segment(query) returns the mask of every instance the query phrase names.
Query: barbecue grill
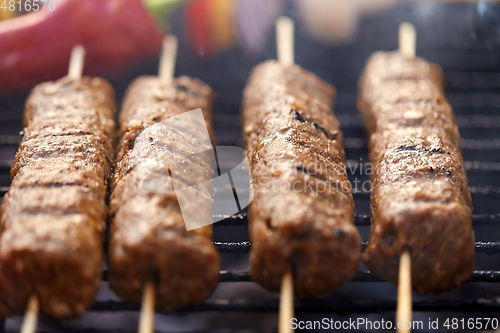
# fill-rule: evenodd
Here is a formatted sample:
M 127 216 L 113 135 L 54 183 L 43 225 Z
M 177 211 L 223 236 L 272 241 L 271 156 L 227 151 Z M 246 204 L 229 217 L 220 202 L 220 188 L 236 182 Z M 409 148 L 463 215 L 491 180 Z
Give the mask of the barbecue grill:
M 445 74 L 448 98 L 455 111 L 464 145 L 463 151 L 474 207 L 474 227 L 476 234 L 476 262 L 471 281 L 456 290 L 436 295 L 414 296 L 414 320 L 423 320 L 426 331 L 428 318 L 457 318 L 500 317 L 500 182 L 500 26 L 500 4 L 486 2 L 459 4 L 449 3 L 419 2 L 400 4 L 386 12 L 363 18 L 357 35 L 353 41 L 341 46 L 326 46 L 313 41 L 299 22 L 296 34 L 296 62 L 336 86 L 338 93 L 334 109 L 344 132 L 349 178 L 363 183 L 369 179 L 366 137 L 356 105 L 357 80 L 367 58 L 373 51 L 397 49 L 397 25 L 404 20 L 414 23 L 418 30 L 417 54 L 441 65 Z M 248 239 L 246 211 L 242 211 L 215 224 L 214 235 L 215 245 L 222 255 L 220 283 L 213 296 L 199 306 L 158 313 L 166 316 L 155 324 L 157 331 L 217 331 L 238 330 L 272 331 L 276 329 L 279 295 L 268 293 L 251 282 L 248 272 L 248 255 L 251 245 Z M 214 122 L 218 145 L 242 145 L 239 113 L 242 91 L 251 67 L 268 58 L 275 58 L 274 37 L 271 30 L 260 55 L 249 55 L 237 46 L 206 58 L 199 58 L 185 39 L 181 8 L 172 15 L 172 31 L 181 38 L 176 75 L 185 74 L 200 78 L 212 86 L 218 97 L 214 107 Z M 380 280 L 363 268 L 348 284 L 329 295 L 311 300 L 295 300 L 296 313 L 300 320 L 367 317 L 393 320 L 396 307 L 396 287 Z M 112 293 L 105 282 L 95 304 L 82 319 L 67 323 L 57 323 L 42 316 L 38 331 L 57 332 L 136 331 L 136 320 L 141 304 L 123 302 Z M 8 190 L 11 160 L 17 148 L 25 94 L 0 95 L 0 196 Z M 149 59 L 117 77 L 109 78 L 120 100 L 128 83 L 136 76 L 156 73 L 157 59 Z M 360 187 L 354 191 L 357 212 L 355 220 L 366 246 L 370 223 L 368 212 L 369 191 Z M 1 323 L 5 331 L 18 331 L 22 317 L 15 316 Z M 292 5 L 285 7 L 286 14 L 298 20 Z M 103 268 L 103 280 L 107 281 L 107 269 Z M 120 329 L 116 322 L 124 322 Z M 173 320 L 177 326 L 168 326 Z

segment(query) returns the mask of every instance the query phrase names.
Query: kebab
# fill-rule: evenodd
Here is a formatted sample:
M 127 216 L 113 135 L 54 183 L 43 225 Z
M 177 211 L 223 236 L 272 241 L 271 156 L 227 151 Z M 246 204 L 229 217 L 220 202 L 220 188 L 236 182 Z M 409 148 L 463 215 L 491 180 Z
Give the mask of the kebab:
M 279 291 L 282 284 L 291 284 L 292 276 L 294 293 L 301 298 L 311 298 L 325 294 L 349 280 L 357 272 L 360 255 L 360 236 L 354 224 L 354 204 L 344 163 L 345 158 L 340 127 L 330 107 L 335 95 L 334 88 L 313 74 L 293 63 L 293 27 L 291 21 L 287 18 L 278 20 L 278 56 L 280 62 L 270 60 L 255 66 L 245 89 L 243 99 L 243 133 L 251 171 L 254 196 L 249 209 L 249 226 L 252 249 L 250 254 L 252 279 L 271 291 Z M 279 325 L 289 326 L 289 318 Z
M 453 111 L 444 94 L 443 75 L 440 67 L 414 55 L 415 43 L 405 41 L 404 31 L 408 31 L 408 26 L 402 25 L 401 52 L 376 52 L 367 62 L 360 84 L 359 108 L 364 117 L 367 130 L 370 136 L 370 160 L 374 167 L 372 177 L 371 208 L 372 226 L 369 244 L 363 256 L 363 260 L 373 273 L 393 283 L 397 283 L 400 260 L 413 268 L 405 281 L 411 281 L 412 288 L 420 293 L 445 291 L 457 287 L 470 278 L 473 267 L 474 251 L 474 233 L 472 227 L 472 206 L 466 173 L 461 153 L 461 141 Z M 405 273 L 399 270 L 400 282 Z
M 102 241 L 106 227 L 107 207 L 106 203 L 108 182 L 111 176 L 113 165 L 114 112 L 115 108 L 114 93 L 110 84 L 101 78 L 81 77 L 84 49 L 76 46 L 72 54 L 69 75 L 57 81 L 43 83 L 35 87 L 26 101 L 23 136 L 11 170 L 12 185 L 3 200 L 1 208 L 0 263 L 0 316 L 4 317 L 29 307 L 23 332 L 34 331 L 39 307 L 42 312 L 59 319 L 73 318 L 81 314 L 92 304 L 100 286 L 103 257 Z
M 201 303 L 218 283 L 220 262 L 219 255 L 212 242 L 212 225 L 188 231 L 185 226 L 184 215 L 178 202 L 184 194 L 155 188 L 188 183 L 194 179 L 213 179 L 214 172 L 209 158 L 197 156 L 191 152 L 198 149 L 197 134 L 208 131 L 213 142 L 213 132 L 211 122 L 212 90 L 200 80 L 184 76 L 173 79 L 173 71 L 175 60 L 176 40 L 171 36 L 166 39 L 159 76 L 146 76 L 136 79 L 127 89 L 119 119 L 119 133 L 121 137 L 117 159 L 117 165 L 111 186 L 110 209 L 109 279 L 111 288 L 123 299 L 131 301 L 140 301 L 143 294 L 143 308 L 140 326 L 140 332 L 153 331 L 153 310 L 155 301 L 161 308 L 170 309 L 183 305 Z M 191 194 L 196 197 L 189 208 L 198 212 L 202 218 L 212 220 L 210 205 L 213 200 L 213 188 L 208 185 L 194 188 Z M 175 129 L 162 130 L 161 124 L 200 107 L 203 113 L 202 121 L 179 122 Z M 183 163 L 184 168 L 189 171 L 186 178 L 173 177 L 175 162 Z M 158 182 L 150 176 L 159 175 Z M 198 205 L 199 200 L 210 204 Z M 208 142 L 208 148 L 212 149 L 212 144 Z M 147 185 L 147 179 L 154 180 Z

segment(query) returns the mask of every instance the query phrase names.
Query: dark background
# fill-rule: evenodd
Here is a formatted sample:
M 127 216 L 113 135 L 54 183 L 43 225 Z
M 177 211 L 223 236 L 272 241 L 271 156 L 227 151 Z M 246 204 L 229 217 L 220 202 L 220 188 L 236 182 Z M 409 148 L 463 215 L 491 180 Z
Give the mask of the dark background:
M 296 62 L 336 87 L 338 92 L 335 109 L 345 135 L 347 159 L 352 162 L 367 161 L 366 138 L 356 106 L 357 82 L 367 58 L 375 50 L 393 50 L 397 48 L 398 25 L 405 20 L 413 23 L 417 29 L 417 54 L 441 65 L 445 73 L 447 96 L 455 111 L 464 143 L 463 155 L 468 168 L 470 185 L 473 193 L 474 214 L 498 214 L 500 193 L 500 4 L 489 2 L 456 4 L 452 3 L 413 2 L 398 5 L 388 11 L 363 17 L 356 35 L 352 40 L 341 45 L 326 45 L 311 38 L 298 18 L 293 2 L 286 6 L 284 13 L 296 19 Z M 217 95 L 213 117 L 219 145 L 241 145 L 240 109 L 242 92 L 252 67 L 263 60 L 276 57 L 274 27 L 270 30 L 261 54 L 250 54 L 237 44 L 226 50 L 201 58 L 188 42 L 185 29 L 183 8 L 179 8 L 170 17 L 173 33 L 180 38 L 176 75 L 188 75 L 200 78 L 211 86 Z M 198 314 L 156 316 L 156 328 L 158 332 L 208 330 L 217 331 L 242 330 L 275 331 L 277 323 L 276 313 L 209 312 Z M 79 331 L 97 332 L 103 329 L 119 332 L 135 332 L 137 325 L 137 312 L 110 313 L 104 312 L 89 312 L 80 319 L 62 324 L 43 318 L 39 327 L 44 331 L 57 332 Z M 22 94 L 0 95 L 0 135 L 3 140 L 9 140 L 21 130 L 21 118 L 26 95 Z M 348 283 L 329 296 L 333 301 L 348 302 L 353 298 L 396 299 L 396 287 L 386 283 Z M 483 298 L 492 300 L 500 296 L 500 283 L 468 283 L 459 289 L 437 295 L 414 296 L 415 301 Z M 225 283 L 219 285 L 211 298 L 277 299 L 278 295 L 268 293 L 254 283 Z M 129 82 L 140 75 L 157 73 L 158 57 L 138 63 L 120 75 L 108 78 L 115 88 L 120 101 Z M 248 241 L 248 234 L 245 227 L 220 227 L 215 229 L 214 241 Z M 429 318 L 464 317 L 499 317 L 499 312 L 487 313 L 437 313 L 421 312 L 414 314 L 414 318 L 427 322 Z M 498 241 L 500 237 L 500 225 L 475 226 L 476 241 Z M 476 254 L 476 270 L 499 270 L 500 264 L 499 255 Z M 248 255 L 223 254 L 222 269 L 247 269 Z M 18 147 L 11 145 L 0 145 L 0 163 L 9 163 Z M 319 319 L 326 317 L 345 319 L 368 316 L 363 314 L 341 317 L 334 314 L 301 314 L 298 319 Z M 357 214 L 368 214 L 368 196 L 355 196 Z M 22 318 L 16 316 L 6 321 L 7 331 L 17 332 Z M 372 320 L 379 319 L 394 320 L 394 312 L 369 314 Z M 99 300 L 115 299 L 104 282 Z M 7 174 L 0 174 L 0 186 L 8 186 L 9 180 Z M 360 227 L 363 240 L 367 240 L 370 227 Z M 352 174 L 349 179 L 367 180 L 367 175 Z

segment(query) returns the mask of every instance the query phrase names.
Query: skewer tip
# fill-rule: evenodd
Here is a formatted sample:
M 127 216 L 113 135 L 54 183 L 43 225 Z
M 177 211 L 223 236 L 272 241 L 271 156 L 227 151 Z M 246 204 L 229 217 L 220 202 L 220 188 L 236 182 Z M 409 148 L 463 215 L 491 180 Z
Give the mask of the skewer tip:
M 288 17 L 279 17 L 276 22 L 277 49 L 277 55 L 278 61 L 284 65 L 290 65 L 294 64 L 294 24 L 293 20 Z
M 291 270 L 288 270 L 284 275 L 282 279 L 281 288 L 280 300 L 279 315 L 279 333 L 291 333 L 290 321 L 294 316 L 294 304 L 293 300 L 294 296 L 293 291 L 293 276 Z
M 399 272 L 398 291 L 397 309 L 396 318 L 397 328 L 397 332 L 411 332 L 411 324 L 409 329 L 408 327 L 408 323 L 412 323 L 412 306 L 411 273 L 411 257 L 409 251 L 405 250 L 402 254 L 400 260 Z
M 39 311 L 39 302 L 37 296 L 32 295 L 29 300 L 27 306 L 25 314 L 20 333 L 35 333 L 38 319 Z
M 77 80 L 81 78 L 83 72 L 85 53 L 85 48 L 81 45 L 76 45 L 72 50 L 70 60 L 68 74 L 69 77 L 74 80 Z
M 407 22 L 402 22 L 399 27 L 399 50 L 406 58 L 412 59 L 416 57 L 416 29 L 411 23 Z
M 162 52 L 160 57 L 159 72 L 158 74 L 161 79 L 169 80 L 169 81 L 173 80 L 174 76 L 178 45 L 178 38 L 174 35 L 171 34 L 164 37 L 163 44 Z
M 154 319 L 155 297 L 155 291 L 153 281 L 149 281 L 145 284 L 143 294 L 138 332 L 141 333 L 154 333 Z

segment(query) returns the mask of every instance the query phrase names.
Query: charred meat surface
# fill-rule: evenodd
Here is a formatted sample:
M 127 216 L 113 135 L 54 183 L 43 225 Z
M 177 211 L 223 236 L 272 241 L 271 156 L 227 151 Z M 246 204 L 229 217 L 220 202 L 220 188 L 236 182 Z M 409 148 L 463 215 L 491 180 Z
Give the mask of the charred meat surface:
M 340 127 L 330 107 L 335 95 L 335 89 L 312 74 L 296 65 L 284 66 L 275 61 L 267 61 L 254 68 L 244 93 L 243 112 L 243 128 L 246 148 L 250 163 L 254 193 L 254 197 L 249 209 L 250 238 L 252 243 L 250 272 L 253 280 L 272 291 L 279 291 L 282 276 L 289 268 L 293 272 L 295 293 L 299 298 L 310 298 L 325 294 L 349 280 L 357 271 L 360 258 L 360 237 L 354 223 L 354 204 L 344 162 L 345 156 Z
M 67 78 L 41 84 L 34 88 L 27 100 L 24 117 L 24 134 L 11 169 L 12 185 L 3 199 L 0 211 L 0 316 L 4 317 L 15 312 L 23 311 L 31 294 L 37 296 L 40 302 L 42 312 L 57 318 L 67 319 L 80 315 L 92 304 L 100 286 L 103 257 L 102 241 L 106 227 L 107 207 L 107 191 L 114 160 L 112 146 L 115 129 L 114 118 L 115 106 L 113 89 L 105 80 L 97 78 L 83 77 L 78 82 Z
M 201 218 L 212 219 L 210 207 L 213 200 L 213 190 L 210 186 L 186 187 L 186 191 L 174 193 L 168 181 L 172 163 L 181 163 L 187 176 L 180 176 L 172 181 L 184 185 L 197 179 L 213 179 L 213 167 L 204 158 L 185 159 L 197 146 L 197 135 L 206 128 L 213 139 L 213 132 L 211 122 L 212 90 L 199 80 L 186 77 L 179 77 L 170 82 L 154 77 L 141 77 L 133 82 L 127 91 L 119 118 L 121 138 L 116 170 L 113 177 L 110 210 L 111 223 L 109 253 L 110 285 L 119 296 L 129 301 L 140 301 L 145 283 L 152 280 L 155 284 L 156 301 L 159 306 L 168 309 L 202 302 L 211 292 L 218 282 L 220 263 L 219 255 L 212 243 L 212 225 L 187 231 L 182 215 L 187 211 L 196 211 Z M 205 118 L 201 122 L 177 123 L 174 130 L 163 130 L 157 124 L 172 117 L 200 107 Z M 143 180 L 158 171 L 159 167 L 163 173 L 152 189 L 144 188 Z M 181 210 L 178 201 L 184 195 L 196 196 L 195 200 Z M 200 200 L 206 205 L 197 205 Z
M 420 293 L 445 291 L 459 286 L 470 277 L 473 267 L 475 237 L 472 227 L 472 203 L 461 152 L 461 142 L 453 111 L 445 98 L 443 86 L 443 75 L 439 67 L 420 58 L 407 59 L 398 52 L 377 52 L 369 59 L 360 82 L 360 97 L 358 105 L 364 117 L 367 130 L 370 136 L 370 160 L 374 167 L 372 178 L 371 207 L 372 225 L 369 244 L 363 256 L 363 260 L 373 273 L 393 283 L 397 283 L 399 259 L 403 251 L 409 250 L 411 256 L 413 289 Z

